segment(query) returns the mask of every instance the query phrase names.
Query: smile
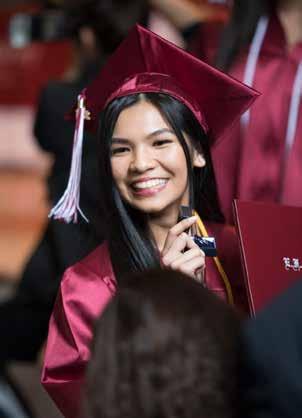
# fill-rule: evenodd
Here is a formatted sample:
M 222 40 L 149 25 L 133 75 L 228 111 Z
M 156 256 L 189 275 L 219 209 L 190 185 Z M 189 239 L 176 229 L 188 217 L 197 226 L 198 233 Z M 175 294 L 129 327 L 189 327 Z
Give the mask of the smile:
M 132 184 L 132 187 L 136 189 L 147 189 L 159 186 L 166 184 L 168 180 L 166 179 L 151 179 L 149 180 L 136 182 Z
M 156 178 L 158 179 L 153 179 L 141 181 L 139 181 L 132 183 L 131 187 L 133 188 L 134 193 L 140 195 L 145 196 L 149 196 L 154 194 L 162 190 L 166 185 L 168 181 L 168 179 Z

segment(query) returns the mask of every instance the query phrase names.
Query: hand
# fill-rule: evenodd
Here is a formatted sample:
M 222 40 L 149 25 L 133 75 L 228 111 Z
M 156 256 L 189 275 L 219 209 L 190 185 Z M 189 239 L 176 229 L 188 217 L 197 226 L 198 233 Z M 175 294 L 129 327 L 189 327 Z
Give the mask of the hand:
M 171 228 L 168 233 L 161 255 L 162 256 L 161 260 L 163 265 L 167 268 L 180 271 L 198 281 L 203 283 L 205 264 L 205 254 L 185 231 L 191 227 L 196 222 L 197 218 L 193 216 L 181 221 Z

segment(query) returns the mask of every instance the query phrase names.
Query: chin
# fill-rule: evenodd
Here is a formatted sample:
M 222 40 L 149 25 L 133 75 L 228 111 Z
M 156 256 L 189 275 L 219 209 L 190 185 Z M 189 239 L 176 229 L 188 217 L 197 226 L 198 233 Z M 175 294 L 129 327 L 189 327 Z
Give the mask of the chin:
M 183 196 L 170 196 L 170 197 L 166 194 L 163 200 L 163 195 L 158 197 L 139 199 L 126 199 L 125 197 L 125 202 L 136 210 L 140 211 L 146 214 L 155 215 L 159 216 L 166 215 L 171 212 L 174 217 L 175 211 L 178 213 L 180 205 L 183 200 Z
M 165 211 L 165 208 L 155 206 L 149 207 L 151 206 L 146 207 L 138 206 L 139 205 L 134 205 L 133 207 L 138 210 L 144 213 L 149 214 L 160 214 L 160 213 Z
M 134 208 L 146 214 L 152 215 L 155 216 L 160 216 L 167 215 L 167 213 L 172 212 L 170 213 L 174 212 L 173 210 L 177 205 L 176 211 L 178 212 L 179 208 L 179 204 L 175 205 L 175 203 L 169 203 L 171 202 L 164 204 L 156 204 L 152 205 L 148 204 L 144 205 L 132 205 Z

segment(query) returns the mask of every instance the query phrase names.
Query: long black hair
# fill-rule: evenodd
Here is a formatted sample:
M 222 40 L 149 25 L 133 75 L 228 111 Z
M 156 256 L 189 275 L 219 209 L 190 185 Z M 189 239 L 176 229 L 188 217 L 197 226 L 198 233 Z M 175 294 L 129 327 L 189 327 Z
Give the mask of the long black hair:
M 234 0 L 234 3 L 230 20 L 222 34 L 215 61 L 215 65 L 220 69 L 224 71 L 228 71 L 241 49 L 249 45 L 253 37 L 260 17 L 266 15 L 270 15 L 275 9 L 277 0 Z
M 151 234 L 148 228 L 147 215 L 133 208 L 123 201 L 113 179 L 111 167 L 111 140 L 116 121 L 123 110 L 137 103 L 141 100 L 147 100 L 157 108 L 176 134 L 184 151 L 187 163 L 190 195 L 190 205 L 195 208 L 203 219 L 222 223 L 224 219 L 220 209 L 214 173 L 209 146 L 209 140 L 194 115 L 185 105 L 168 95 L 159 93 L 146 93 L 142 94 L 136 94 L 118 98 L 111 102 L 101 114 L 99 126 L 99 155 L 101 214 L 103 222 L 107 227 L 107 235 L 113 267 L 118 278 L 123 273 L 131 271 L 140 271 L 159 266 L 159 259 L 156 246 L 152 240 Z M 191 156 L 184 137 L 184 133 L 191 138 L 193 146 L 204 156 L 206 163 L 204 168 L 192 168 Z

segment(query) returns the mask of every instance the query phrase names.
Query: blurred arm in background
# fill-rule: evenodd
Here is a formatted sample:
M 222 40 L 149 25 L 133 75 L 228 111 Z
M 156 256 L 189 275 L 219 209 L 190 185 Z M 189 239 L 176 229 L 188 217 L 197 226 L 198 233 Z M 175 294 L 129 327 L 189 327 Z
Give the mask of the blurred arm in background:
M 212 7 L 207 4 L 200 4 L 198 5 L 189 0 L 149 0 L 150 5 L 161 12 L 165 17 L 169 20 L 181 31 L 193 24 L 202 22 L 210 20 L 214 18 L 215 12 Z

